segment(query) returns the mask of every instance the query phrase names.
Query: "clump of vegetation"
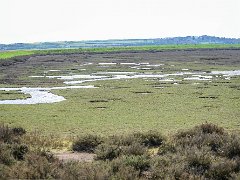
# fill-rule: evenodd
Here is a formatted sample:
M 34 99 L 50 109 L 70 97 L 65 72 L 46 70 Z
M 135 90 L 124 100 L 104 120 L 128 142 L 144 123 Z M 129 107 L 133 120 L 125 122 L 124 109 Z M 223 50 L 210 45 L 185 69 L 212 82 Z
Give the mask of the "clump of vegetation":
M 160 133 L 156 132 L 148 131 L 150 132 L 142 133 L 134 133 L 129 135 L 121 136 L 113 136 L 106 139 L 105 142 L 97 147 L 95 152 L 97 156 L 96 155 L 96 159 L 101 160 L 111 160 L 120 156 L 125 155 L 133 155 L 137 156 L 143 155 L 147 153 L 148 148 L 153 147 L 158 147 L 162 145 L 165 140 L 165 139 Z
M 1 126 L 0 130 L 1 134 L 0 149 L 0 178 L 3 179 L 90 179 L 239 179 L 240 175 L 240 139 L 238 135 L 225 132 L 224 129 L 213 124 L 205 123 L 192 129 L 180 132 L 168 138 L 164 137 L 158 132 L 135 133 L 122 136 L 112 136 L 104 139 L 97 136 L 89 135 L 80 138 L 75 141 L 73 146 L 77 151 L 92 152 L 96 153 L 96 159 L 92 162 L 63 162 L 55 158 L 50 152 L 39 149 L 32 148 L 27 144 L 22 143 L 25 130 L 20 128 L 10 128 L 6 126 Z M 156 153 L 151 153 L 152 148 L 156 150 Z
M 103 142 L 101 137 L 94 135 L 88 135 L 80 137 L 73 143 L 72 147 L 73 151 L 84 152 L 94 152 L 95 148 L 100 144 Z
M 140 143 L 146 146 L 151 147 L 157 147 L 161 145 L 162 145 L 165 140 L 165 138 L 161 133 L 154 131 L 150 131 L 146 133 L 136 133 L 135 132 L 134 137 L 136 137 L 140 139 Z

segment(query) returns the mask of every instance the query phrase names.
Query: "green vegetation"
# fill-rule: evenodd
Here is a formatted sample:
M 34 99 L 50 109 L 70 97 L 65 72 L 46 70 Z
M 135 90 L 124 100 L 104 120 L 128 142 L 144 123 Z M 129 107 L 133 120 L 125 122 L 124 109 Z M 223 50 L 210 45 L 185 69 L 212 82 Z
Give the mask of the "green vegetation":
M 122 134 L 141 130 L 144 132 L 151 130 L 159 130 L 163 133 L 175 132 L 179 129 L 190 128 L 200 123 L 209 122 L 216 123 L 231 131 L 240 131 L 239 117 L 240 97 L 239 91 L 240 77 L 236 76 L 228 80 L 213 77 L 212 82 L 204 81 L 193 81 L 183 80 L 176 83 L 160 81 L 158 78 L 142 79 L 112 80 L 83 83 L 82 85 L 94 85 L 99 88 L 93 89 L 80 89 L 52 90 L 53 93 L 64 97 L 68 100 L 52 104 L 24 105 L 0 105 L 0 122 L 8 124 L 12 126 L 22 126 L 27 130 L 33 132 L 41 132 L 42 135 L 55 135 L 61 137 L 83 135 L 93 132 L 100 135 Z M 50 56 L 32 57 L 30 62 L 23 59 L 19 65 L 8 65 L 6 70 L 1 72 L 0 77 L 1 82 L 0 87 L 45 87 L 64 86 L 63 81 L 55 78 L 33 78 L 28 76 L 37 75 L 51 75 L 88 74 L 105 71 L 133 71 L 143 73 L 172 73 L 181 72 L 183 68 L 188 68 L 189 72 L 194 71 L 231 70 L 240 69 L 238 62 L 238 50 L 234 50 L 229 53 L 226 51 L 206 51 L 194 53 L 194 51 L 177 51 L 157 54 L 153 52 L 146 55 L 142 52 L 138 53 L 128 53 L 124 54 L 118 53 L 111 54 L 105 53 L 81 55 L 77 54 L 66 56 Z M 102 67 L 97 64 L 101 62 L 132 62 L 136 63 L 147 62 L 151 64 L 164 64 L 163 66 L 155 67 L 149 70 L 137 70 L 133 69 L 128 65 L 115 65 L 107 67 Z M 11 91 L 7 92 L 1 90 L 1 99 L 19 98 L 23 94 L 15 94 Z M 56 69 L 62 71 L 54 72 L 46 72 L 51 69 Z M 90 62 L 94 64 L 91 65 L 83 65 Z
M 31 55 L 35 53 L 34 51 L 26 51 L 22 50 L 18 50 L 16 51 L 6 51 L 0 52 L 0 59 L 6 59 L 18 56 Z
M 127 134 L 119 136 L 109 136 L 104 138 L 94 149 L 96 156 L 94 161 L 90 162 L 66 162 L 56 159 L 53 154 L 45 149 L 40 149 L 29 146 L 28 142 L 23 143 L 24 136 L 28 135 L 23 128 L 10 128 L 0 125 L 0 178 L 4 179 L 94 179 L 98 180 L 105 179 L 195 179 L 239 179 L 240 175 L 240 139 L 239 135 L 226 132 L 223 128 L 210 123 L 204 123 L 204 124 L 196 126 L 188 130 L 178 132 L 167 137 L 162 136 L 160 132 L 148 132 L 144 133 L 140 132 L 132 134 Z M 89 134 L 89 141 L 84 137 L 75 142 L 81 142 L 82 147 L 86 146 L 85 150 L 89 148 L 89 144 L 91 144 L 94 136 Z M 155 152 L 153 151 L 152 147 L 154 147 Z
M 8 100 L 23 99 L 30 98 L 31 96 L 27 94 L 24 94 L 18 91 L 0 91 L 0 99 L 3 100 Z
M 194 44 L 196 45 L 191 44 L 187 44 L 185 45 L 162 45 L 146 46 L 126 47 L 115 47 L 105 48 L 107 47 L 101 48 L 89 48 L 69 49 L 59 49 L 39 50 L 32 50 L 24 51 L 26 50 L 8 51 L 0 52 L 0 59 L 5 59 L 13 57 L 28 55 L 37 54 L 62 54 L 83 53 L 97 53 L 102 52 L 100 53 L 109 52 L 132 51 L 155 51 L 166 50 L 187 49 L 205 49 L 226 48 L 240 48 L 240 44 Z
M 199 49 L 204 48 L 208 49 L 221 48 L 240 48 L 240 44 L 198 44 L 194 45 L 190 44 L 185 44 L 187 45 L 163 45 L 145 46 L 127 47 L 123 47 L 97 48 L 90 48 L 82 49 L 84 48 L 76 49 L 57 49 L 37 51 L 35 52 L 42 54 L 56 54 L 73 53 L 77 53 L 86 52 L 91 53 L 108 52 L 112 52 L 131 51 L 152 51 L 165 50 L 169 50 L 174 49 L 172 50 L 179 49 Z
M 197 124 L 202 123 L 207 121 L 220 124 L 230 130 L 239 130 L 239 110 L 240 104 L 239 99 L 240 97 L 238 87 L 240 82 L 240 78 L 236 78 L 229 83 L 225 83 L 221 80 L 210 83 L 206 82 L 196 82 L 201 84 L 195 84 L 191 81 L 183 81 L 176 85 L 171 82 L 159 82 L 158 80 L 148 81 L 140 79 L 112 81 L 100 81 L 91 83 L 101 88 L 93 89 L 54 90 L 53 93 L 64 96 L 67 100 L 59 103 L 51 104 L 27 105 L 1 105 L 1 122 L 10 123 L 13 125 L 21 125 L 29 131 L 39 130 L 44 134 L 75 135 L 78 133 L 85 134 L 92 132 L 105 135 L 112 134 L 119 134 L 142 130 L 142 131 L 155 130 L 160 130 L 165 133 L 172 132 L 182 128 L 190 128 Z M 135 93 L 137 91 L 144 91 L 153 92 L 147 94 Z M 217 98 L 199 98 L 202 97 L 213 97 Z M 164 87 L 159 89 L 155 87 Z M 231 118 L 231 121 L 226 120 Z

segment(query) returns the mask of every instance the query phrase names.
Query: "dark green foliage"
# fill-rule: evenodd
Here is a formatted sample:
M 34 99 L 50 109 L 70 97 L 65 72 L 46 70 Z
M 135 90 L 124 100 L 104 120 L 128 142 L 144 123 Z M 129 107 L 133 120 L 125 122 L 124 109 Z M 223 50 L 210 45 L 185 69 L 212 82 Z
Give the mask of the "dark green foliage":
M 94 152 L 95 148 L 100 144 L 102 143 L 102 139 L 98 136 L 92 135 L 86 135 L 88 136 L 83 136 L 79 138 L 73 143 L 72 147 L 73 151 L 84 152 Z
M 18 142 L 21 135 L 22 136 L 26 131 L 22 128 L 8 128 L 10 127 L 3 125 L 5 124 L 0 124 L 0 142 L 9 143 Z
M 29 149 L 27 145 L 21 145 L 23 144 L 18 145 L 20 144 L 16 144 L 12 147 L 12 151 L 13 157 L 17 160 L 22 160 L 24 159 L 24 155 L 29 151 Z
M 12 131 L 15 136 L 21 136 L 25 134 L 26 132 L 26 130 L 21 127 L 15 127 L 11 129 L 13 130 Z

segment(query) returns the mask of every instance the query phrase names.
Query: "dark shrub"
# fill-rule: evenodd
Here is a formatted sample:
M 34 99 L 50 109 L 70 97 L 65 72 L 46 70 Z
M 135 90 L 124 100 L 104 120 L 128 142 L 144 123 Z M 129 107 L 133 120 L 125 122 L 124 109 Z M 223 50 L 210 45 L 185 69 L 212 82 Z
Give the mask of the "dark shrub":
M 137 142 L 133 142 L 132 144 L 128 146 L 124 146 L 120 147 L 122 150 L 121 154 L 128 155 L 143 155 L 145 152 L 146 154 L 147 148 L 141 144 Z
M 53 154 L 54 153 L 52 153 L 48 150 L 44 150 L 38 149 L 35 153 L 41 156 L 41 157 L 45 157 L 49 162 L 53 162 L 57 160 L 56 159 Z
M 109 164 L 111 168 L 112 175 L 112 179 L 120 179 L 133 180 L 137 180 L 141 179 L 140 175 L 140 170 L 136 170 L 133 166 L 127 165 L 126 165 L 124 157 L 119 157 L 109 162 Z
M 117 179 L 126 180 L 138 180 L 140 179 L 139 175 L 141 173 L 134 168 L 135 167 L 127 166 L 125 165 L 121 163 L 122 164 L 118 164 L 118 167 L 114 166 L 111 162 L 111 167 L 114 167 L 115 171 L 113 171 L 112 179 L 116 179 L 117 180 Z
M 22 160 L 24 159 L 24 155 L 28 152 L 28 146 L 26 145 L 22 145 L 16 144 L 12 147 L 12 151 L 13 157 L 17 160 Z
M 197 135 L 202 134 L 211 134 L 215 133 L 216 134 L 221 135 L 225 134 L 223 128 L 213 124 L 209 123 L 206 123 L 199 126 L 196 126 L 192 129 L 184 131 L 181 131 L 179 132 L 175 135 L 176 139 L 189 138 L 191 138 Z
M 12 131 L 15 136 L 21 136 L 25 134 L 26 132 L 26 130 L 20 127 L 16 127 L 11 129 L 13 130 Z
M 232 175 L 235 171 L 237 167 L 237 165 L 234 161 L 225 159 L 220 162 L 214 163 L 209 170 L 206 175 L 206 177 L 213 179 L 226 180 L 231 179 Z
M 210 147 L 211 151 L 219 153 L 219 152 L 221 149 L 221 148 L 224 144 L 225 139 L 227 138 L 227 134 L 225 135 L 221 135 L 214 133 L 210 134 L 208 134 L 201 136 L 203 137 L 201 142 L 197 142 L 200 143 L 204 146 L 206 146 Z
M 57 162 L 53 163 L 48 162 L 48 160 L 44 157 L 31 152 L 26 155 L 24 161 L 18 161 L 20 162 L 14 164 L 11 168 L 11 171 L 7 174 L 9 174 L 9 178 L 13 179 L 59 179 L 60 177 L 60 168 Z
M 140 142 L 140 139 L 139 138 L 134 136 L 133 134 L 128 134 L 128 135 L 112 136 L 111 136 L 107 139 L 106 143 L 120 146 L 128 146 L 134 143 L 139 142 Z
M 64 164 L 63 171 L 64 169 L 63 174 L 62 174 L 60 179 L 78 180 L 104 180 L 113 179 L 115 179 L 110 177 L 114 174 L 111 173 L 111 168 L 108 163 L 103 162 L 99 163 L 95 163 L 95 162 L 89 164 L 87 163 L 67 162 L 69 163 Z
M 101 137 L 94 135 L 86 135 L 88 136 L 83 136 L 81 137 L 73 143 L 72 147 L 73 151 L 84 152 L 94 152 L 95 148 L 100 144 L 103 142 Z
M 10 127 L 3 125 L 5 124 L 1 124 L 0 127 L 0 142 L 10 143 L 14 143 L 13 142 L 19 143 L 20 139 L 19 141 L 19 136 L 23 135 L 26 131 L 22 128 L 8 128 Z
M 9 165 L 13 164 L 14 162 L 14 158 L 11 152 L 11 146 L 3 143 L 0 143 L 0 164 Z
M 1 180 L 5 180 L 9 179 L 8 171 L 9 173 L 11 170 L 9 167 L 0 163 L 0 178 Z
M 128 136 L 113 136 L 106 140 L 106 142 L 98 146 L 95 151 L 96 155 L 96 159 L 101 160 L 111 160 L 122 155 L 142 155 L 146 153 L 147 152 L 147 148 L 142 144 L 141 145 L 137 138 L 135 138 L 131 135 Z
M 196 149 L 191 149 L 192 153 L 190 152 L 186 155 L 187 157 L 188 168 L 190 172 L 191 171 L 195 174 L 201 175 L 205 173 L 210 167 L 212 160 L 211 156 L 206 152 L 200 151 Z
M 196 133 L 194 130 L 190 129 L 191 130 L 180 131 L 176 133 L 175 138 L 176 140 L 184 138 L 192 138 Z
M 135 169 L 140 171 L 141 172 L 148 170 L 150 167 L 150 162 L 148 158 L 148 157 L 143 155 L 139 156 L 129 155 L 131 156 L 123 156 L 122 159 L 123 164 L 134 167 Z
M 208 146 L 212 152 L 216 153 L 220 153 L 222 151 L 221 149 L 227 140 L 229 135 L 228 134 L 223 132 L 222 128 L 220 128 L 214 125 L 210 124 L 204 124 L 200 126 L 197 126 L 193 129 L 177 133 L 174 138 L 174 141 L 178 147 L 180 147 L 183 149 L 187 149 L 187 148 L 196 146 L 196 147 L 200 148 Z
M 186 173 L 185 167 L 187 166 L 186 158 L 181 155 L 183 154 L 179 154 L 179 152 L 172 154 L 167 153 L 167 154 L 161 156 L 157 156 L 152 159 L 151 160 L 151 167 L 150 171 L 153 179 L 181 179 L 182 174 Z
M 135 132 L 134 137 L 139 139 L 141 141 L 139 142 L 145 145 L 145 146 L 152 147 L 156 147 L 162 145 L 162 144 L 165 140 L 165 137 L 158 132 L 154 131 L 148 131 L 150 132 L 142 133 L 136 133 Z
M 106 144 L 102 144 L 98 146 L 95 151 L 96 155 L 96 159 L 99 160 L 111 160 L 119 156 L 122 150 L 118 147 L 120 146 L 114 145 Z
M 224 129 L 223 128 L 211 123 L 207 123 L 203 124 L 196 128 L 200 128 L 201 131 L 205 134 L 210 134 L 215 133 L 221 135 L 225 134 L 224 133 Z
M 240 157 L 240 139 L 239 137 L 235 135 L 231 135 L 228 140 L 228 141 L 224 143 L 224 145 L 222 149 L 223 154 L 227 157 L 229 158 Z
M 4 142 L 12 142 L 13 138 L 13 134 L 11 129 L 9 127 L 2 124 L 0 126 L 0 143 L 1 141 Z
M 175 145 L 168 143 L 164 143 L 159 147 L 157 155 L 158 154 L 159 155 L 163 155 L 167 153 L 176 153 L 177 149 L 176 149 Z

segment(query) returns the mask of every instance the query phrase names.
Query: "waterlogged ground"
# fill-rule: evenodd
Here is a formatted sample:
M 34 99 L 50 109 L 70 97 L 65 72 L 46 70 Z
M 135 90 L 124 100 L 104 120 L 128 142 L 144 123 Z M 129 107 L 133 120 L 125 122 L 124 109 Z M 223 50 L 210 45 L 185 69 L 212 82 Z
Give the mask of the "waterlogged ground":
M 240 50 L 229 50 L 211 50 L 144 52 L 95 53 L 59 55 L 45 55 L 19 58 L 19 62 L 10 59 L 8 64 L 1 64 L 0 83 L 0 121 L 13 125 L 21 125 L 31 131 L 38 130 L 45 134 L 74 135 L 85 133 L 111 134 L 154 129 L 166 132 L 190 127 L 203 122 L 213 122 L 221 125 L 231 130 L 240 130 Z

